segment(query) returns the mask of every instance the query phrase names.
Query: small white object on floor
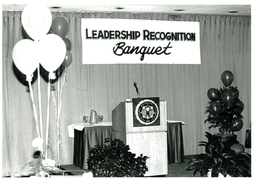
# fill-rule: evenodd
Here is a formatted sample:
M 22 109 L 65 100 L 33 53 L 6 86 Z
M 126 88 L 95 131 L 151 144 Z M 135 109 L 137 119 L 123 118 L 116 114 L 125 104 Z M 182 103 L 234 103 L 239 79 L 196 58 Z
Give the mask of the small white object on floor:
M 88 178 L 93 178 L 93 176 L 92 172 L 85 172 L 84 174 L 83 172 L 83 177 Z

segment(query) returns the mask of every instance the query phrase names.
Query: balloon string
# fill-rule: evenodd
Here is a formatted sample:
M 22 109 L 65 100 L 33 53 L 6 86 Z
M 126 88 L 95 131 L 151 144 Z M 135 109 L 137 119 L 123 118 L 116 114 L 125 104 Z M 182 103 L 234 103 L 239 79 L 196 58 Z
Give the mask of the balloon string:
M 59 116 L 59 112 L 60 98 L 59 92 L 60 88 L 60 80 L 58 80 L 57 91 L 58 102 L 58 106 L 56 107 L 58 107 L 57 112 L 57 133 L 58 139 L 57 137 L 58 142 L 57 149 L 57 162 L 59 165 L 60 155 L 60 133 L 59 128 L 60 130 L 59 123 L 60 121 Z
M 38 116 L 36 111 L 35 102 L 34 104 L 33 90 L 31 85 L 31 81 L 28 81 L 30 92 L 30 94 L 32 102 L 34 115 L 36 126 L 37 133 L 39 138 L 40 138 L 39 128 L 38 121 Z
M 58 109 L 57 122 L 58 128 L 57 126 L 58 134 L 58 152 L 60 152 L 60 118 L 61 104 L 60 88 L 61 84 L 61 80 L 62 79 L 58 80 Z M 58 162 L 60 159 L 60 154 L 58 154 Z
M 56 105 L 57 107 L 55 95 L 53 90 L 52 93 L 52 97 L 55 109 L 55 116 L 57 120 L 57 108 Z
M 41 138 L 43 138 L 43 130 L 42 115 L 41 100 L 41 94 L 40 79 L 40 68 L 38 63 L 38 69 L 37 67 L 38 73 L 38 97 L 39 111 L 39 120 L 40 124 Z
M 57 120 L 59 120 L 59 113 L 60 99 L 60 82 L 58 79 L 58 83 L 57 87 L 58 85 L 57 89 L 58 103 L 58 109 L 57 114 L 58 112 L 57 116 Z
M 46 128 L 46 148 L 45 152 L 46 150 L 45 159 L 49 158 L 48 157 L 48 146 L 49 132 L 49 109 L 50 95 L 50 80 L 49 78 L 48 87 L 48 91 L 47 95 L 48 99 L 47 104 L 47 113 Z
M 52 92 L 52 97 L 55 109 L 55 116 L 57 124 L 57 137 L 58 135 L 57 143 L 58 141 L 57 150 L 57 165 L 59 165 L 59 159 L 60 155 L 59 157 L 60 153 L 60 143 L 59 139 L 60 137 L 59 124 L 58 115 L 58 111 L 56 101 L 55 95 L 53 90 Z
M 58 120 L 60 120 L 60 116 L 62 104 L 62 96 L 63 88 L 65 84 L 66 76 L 66 72 L 64 73 L 63 82 L 62 80 L 63 84 L 62 83 L 60 87 L 59 100 L 59 106 L 58 109 L 59 107 L 58 114 Z
M 59 80 L 58 81 L 58 89 L 57 87 L 58 95 L 58 109 L 57 113 L 58 111 L 57 120 L 57 125 L 58 141 L 58 162 L 60 159 L 60 153 L 59 155 L 60 151 L 60 118 L 61 108 L 62 102 L 61 100 L 62 96 L 62 92 L 64 84 L 62 85 L 62 83 L 61 79 Z M 65 77 L 66 73 L 65 71 L 64 78 L 64 82 L 65 84 Z

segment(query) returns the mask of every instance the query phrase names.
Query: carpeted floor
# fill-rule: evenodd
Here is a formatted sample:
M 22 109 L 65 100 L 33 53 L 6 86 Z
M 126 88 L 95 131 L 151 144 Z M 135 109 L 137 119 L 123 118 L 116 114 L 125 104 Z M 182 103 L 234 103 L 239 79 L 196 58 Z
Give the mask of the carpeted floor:
M 195 156 L 193 155 L 189 156 L 185 156 L 185 162 L 181 163 L 177 163 L 169 164 L 168 167 L 168 175 L 165 176 L 167 177 L 194 177 L 193 174 L 194 171 L 186 171 L 186 166 L 190 160 Z M 196 177 L 201 177 L 200 174 L 199 175 L 197 172 Z
M 192 159 L 193 156 L 185 156 L 185 162 L 181 163 L 173 163 L 168 165 L 168 175 L 165 175 L 165 177 L 194 177 L 193 175 L 193 171 L 186 171 L 186 166 L 190 159 Z M 61 169 L 65 170 L 69 170 L 71 171 L 66 173 L 68 174 L 73 175 L 82 175 L 85 170 L 79 169 L 81 168 L 74 166 L 76 165 L 61 165 Z M 196 177 L 200 177 L 199 173 L 198 175 L 197 173 Z

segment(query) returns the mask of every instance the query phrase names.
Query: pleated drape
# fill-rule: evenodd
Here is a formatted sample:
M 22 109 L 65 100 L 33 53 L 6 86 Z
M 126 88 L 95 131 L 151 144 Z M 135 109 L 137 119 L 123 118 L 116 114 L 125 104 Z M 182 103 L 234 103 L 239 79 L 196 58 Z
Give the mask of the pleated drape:
M 69 22 L 69 31 L 67 38 L 71 40 L 73 62 L 67 69 L 63 91 L 60 124 L 61 143 L 60 148 L 60 164 L 71 164 L 73 160 L 73 138 L 68 138 L 67 125 L 74 123 L 81 122 L 84 115 L 89 116 L 91 108 L 95 110 L 104 117 L 102 121 L 111 121 L 111 111 L 122 101 L 128 98 L 133 98 L 137 96 L 133 84 L 136 80 L 141 97 L 153 97 L 157 96 L 167 101 L 167 119 L 172 120 L 180 120 L 185 122 L 183 129 L 184 149 L 185 155 L 200 153 L 204 151 L 197 146 L 199 141 L 205 140 L 204 131 L 208 131 L 208 125 L 203 123 L 206 118 L 205 111 L 208 101 L 207 92 L 209 88 L 218 88 L 222 87 L 221 73 L 226 70 L 232 71 L 234 75 L 233 86 L 237 86 L 239 90 L 239 98 L 244 102 L 244 110 L 242 114 L 244 118 L 244 126 L 238 133 L 238 140 L 244 145 L 245 130 L 250 127 L 251 117 L 251 18 L 244 16 L 184 15 L 177 15 L 150 13 L 98 12 L 53 12 L 52 17 L 64 17 Z M 82 65 L 81 18 L 105 18 L 138 19 L 175 21 L 200 21 L 200 27 L 201 65 L 139 65 L 129 64 L 121 65 L 117 64 L 109 65 Z M 31 101 L 27 87 L 23 85 L 13 71 L 12 50 L 15 44 L 22 39 L 21 12 L 11 12 L 3 11 L 2 74 L 3 88 L 2 93 L 3 97 L 2 135 L 2 168 L 3 176 L 9 175 L 13 176 L 18 175 L 21 168 L 32 159 L 33 149 L 31 143 L 36 136 L 35 126 Z M 56 91 L 51 91 L 50 112 L 49 155 L 51 159 L 57 160 L 57 140 L 55 110 L 52 94 L 57 98 L 58 82 L 63 81 L 63 75 L 53 85 Z M 36 106 L 38 106 L 38 78 L 41 84 L 43 122 L 45 126 L 47 94 L 47 84 L 40 75 L 33 84 L 33 88 Z M 209 130 L 214 133 L 217 130 Z

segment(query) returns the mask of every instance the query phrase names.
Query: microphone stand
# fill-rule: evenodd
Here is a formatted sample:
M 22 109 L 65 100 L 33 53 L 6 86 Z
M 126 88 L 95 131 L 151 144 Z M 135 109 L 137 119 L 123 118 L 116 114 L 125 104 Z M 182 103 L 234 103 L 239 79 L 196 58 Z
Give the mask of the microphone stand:
M 138 89 L 137 84 L 135 81 L 133 85 L 135 86 L 135 87 L 137 94 L 137 98 L 140 98 L 140 94 Z

